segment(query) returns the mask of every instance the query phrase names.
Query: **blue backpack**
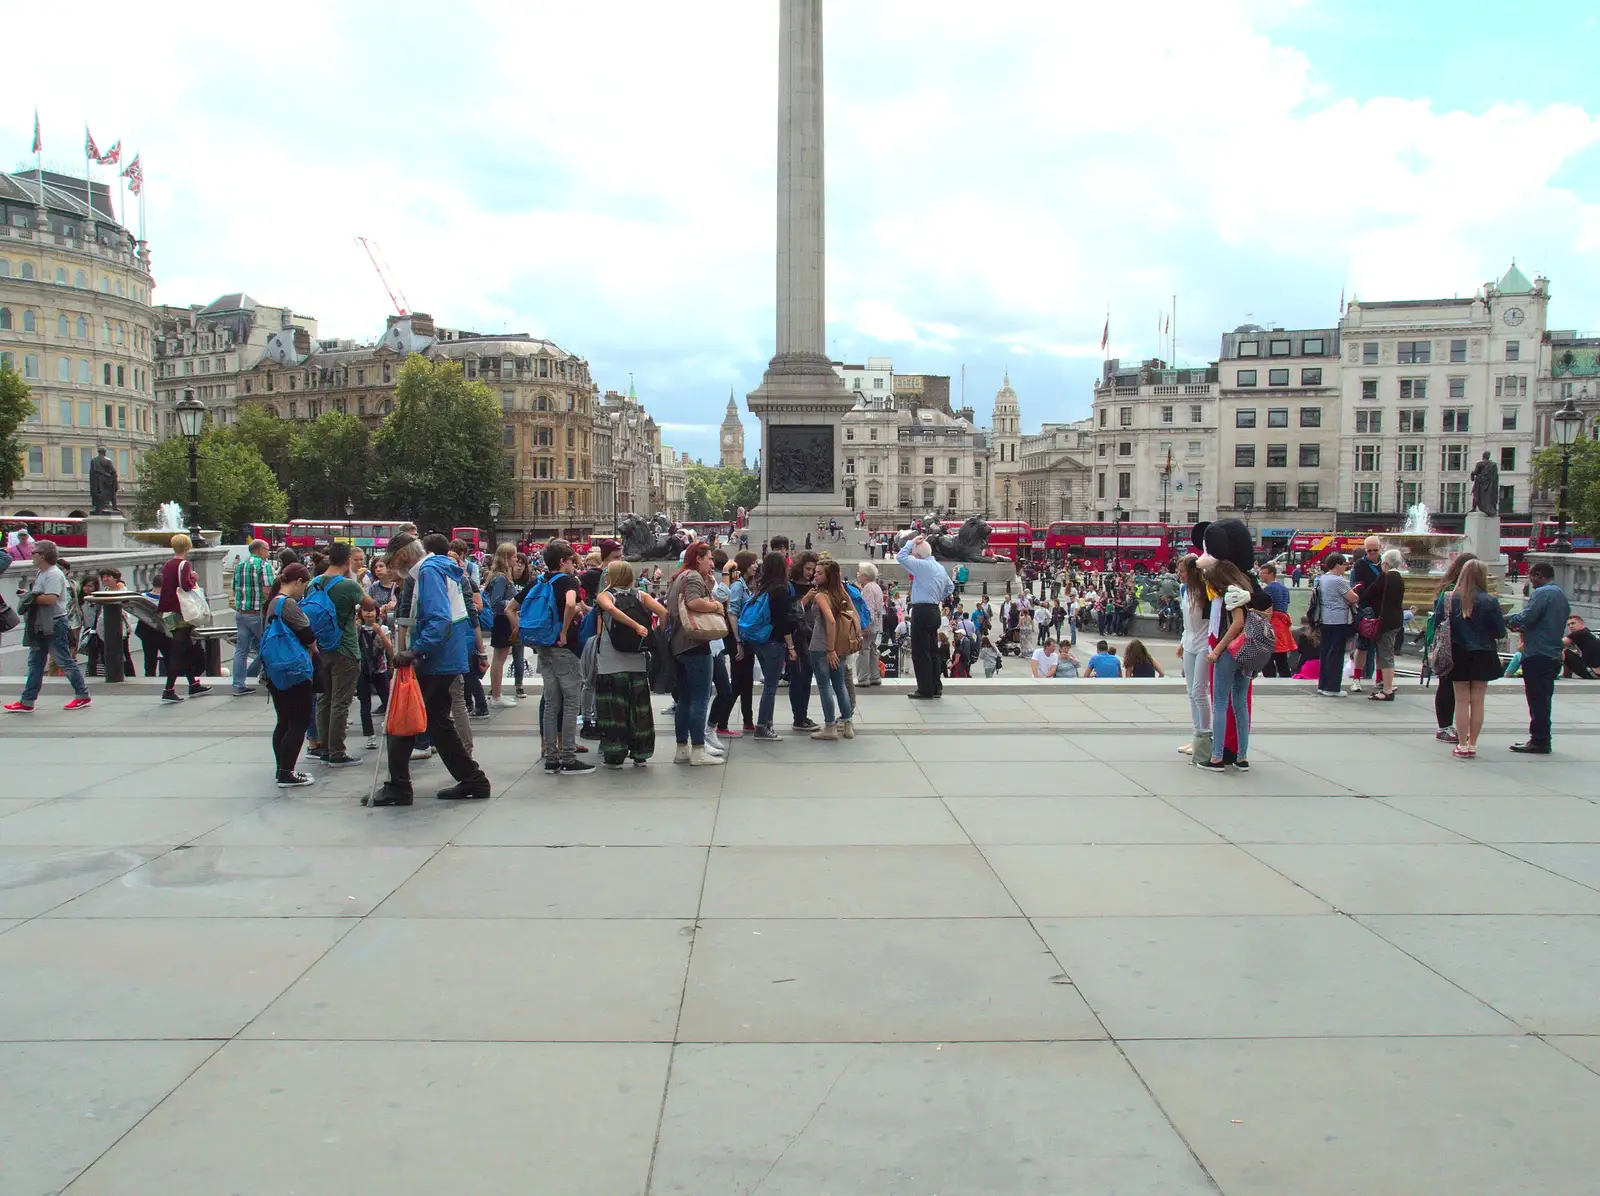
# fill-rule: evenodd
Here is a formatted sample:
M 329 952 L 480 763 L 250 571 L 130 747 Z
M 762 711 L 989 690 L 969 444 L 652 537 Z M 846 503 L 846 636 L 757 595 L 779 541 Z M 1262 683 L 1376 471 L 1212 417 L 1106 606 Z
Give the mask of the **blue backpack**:
M 556 608 L 553 586 L 547 575 L 538 579 L 530 589 L 520 609 L 519 627 L 522 643 L 535 646 L 553 646 L 560 636 L 562 620 Z
M 324 579 L 319 578 L 311 584 L 300 604 L 302 611 L 306 614 L 318 646 L 322 651 L 329 652 L 338 650 L 343 641 L 343 631 L 340 626 L 336 608 L 329 595 L 326 587 L 321 584 Z
M 856 612 L 859 626 L 863 631 L 869 626 L 871 621 L 869 609 L 859 588 L 855 584 L 846 582 L 845 586 Z
M 280 616 L 285 598 L 281 595 L 276 602 L 261 640 L 259 651 L 260 661 L 269 681 L 274 689 L 282 691 L 305 682 L 311 678 L 314 668 L 310 653 Z
M 575 649 L 581 654 L 588 642 L 596 633 L 598 625 L 598 607 L 591 606 L 590 610 L 586 613 L 579 626 L 577 633 L 577 642 Z
M 764 592 L 745 603 L 738 620 L 738 636 L 741 641 L 752 644 L 766 643 L 770 641 L 773 633 L 770 598 L 768 594 Z
M 496 617 L 505 613 L 513 588 L 509 580 L 502 574 L 496 574 L 481 592 L 483 606 L 478 615 L 478 623 L 483 630 L 492 632 Z

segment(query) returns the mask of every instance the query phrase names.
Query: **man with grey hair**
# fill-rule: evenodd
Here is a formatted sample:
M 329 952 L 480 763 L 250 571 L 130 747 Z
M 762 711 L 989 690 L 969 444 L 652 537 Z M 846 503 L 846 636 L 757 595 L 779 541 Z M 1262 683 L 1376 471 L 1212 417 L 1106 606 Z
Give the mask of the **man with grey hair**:
M 883 623 L 884 595 L 878 580 L 878 568 L 871 560 L 858 563 L 857 583 L 870 617 L 869 625 L 862 628 L 862 648 L 856 657 L 855 684 L 866 686 L 877 686 L 882 684 L 876 645 Z
M 260 669 L 259 649 L 263 628 L 263 606 L 266 595 L 275 582 L 275 573 L 268 559 L 269 545 L 265 540 L 255 539 L 250 542 L 246 556 L 237 563 L 233 572 L 232 585 L 236 647 L 232 664 L 231 691 L 234 696 L 244 696 L 256 691 L 248 683 L 249 677 L 259 675 Z M 254 649 L 256 657 L 252 664 L 250 657 Z
M 917 689 L 908 696 L 914 700 L 932 700 L 942 697 L 942 674 L 937 655 L 942 602 L 953 592 L 953 582 L 944 567 L 933 558 L 933 551 L 925 536 L 919 535 L 899 549 L 896 560 L 909 574 L 911 581 L 910 643 Z
M 1367 592 L 1378 580 L 1382 573 L 1381 560 L 1382 546 L 1379 537 L 1372 535 L 1365 538 L 1362 551 L 1353 562 L 1350 573 L 1351 590 L 1357 595 L 1359 602 L 1353 622 L 1358 626 L 1363 616 L 1361 608 L 1372 606 Z M 1358 631 L 1351 693 L 1361 693 L 1364 671 L 1375 679 L 1377 668 L 1376 643 L 1359 636 Z

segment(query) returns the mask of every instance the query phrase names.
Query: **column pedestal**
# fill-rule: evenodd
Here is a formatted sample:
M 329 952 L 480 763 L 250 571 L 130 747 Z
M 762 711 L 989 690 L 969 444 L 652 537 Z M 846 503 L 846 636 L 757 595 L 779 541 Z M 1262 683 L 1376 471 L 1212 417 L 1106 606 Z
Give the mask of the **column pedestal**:
M 1495 567 L 1500 559 L 1500 517 L 1473 510 L 1465 516 L 1464 531 L 1467 541 L 1466 548 L 1474 553 L 1494 572 L 1500 572 Z
M 109 515 L 89 515 L 85 520 L 87 546 L 90 550 L 107 551 L 120 551 L 128 547 L 123 532 L 126 520 L 120 513 Z

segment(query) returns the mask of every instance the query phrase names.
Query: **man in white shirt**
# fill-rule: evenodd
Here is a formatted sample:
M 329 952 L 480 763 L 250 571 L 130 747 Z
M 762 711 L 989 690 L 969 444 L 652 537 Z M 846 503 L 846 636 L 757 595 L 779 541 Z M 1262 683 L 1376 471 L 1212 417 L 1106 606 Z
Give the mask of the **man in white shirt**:
M 27 676 L 20 700 L 3 707 L 8 713 L 31 713 L 42 687 L 46 658 L 53 658 L 73 688 L 74 696 L 63 708 L 70 711 L 88 707 L 91 701 L 81 669 L 71 651 L 66 578 L 57 564 L 58 552 L 54 541 L 32 541 L 32 561 L 37 571 L 29 593 L 32 601 L 27 610 L 29 655 Z

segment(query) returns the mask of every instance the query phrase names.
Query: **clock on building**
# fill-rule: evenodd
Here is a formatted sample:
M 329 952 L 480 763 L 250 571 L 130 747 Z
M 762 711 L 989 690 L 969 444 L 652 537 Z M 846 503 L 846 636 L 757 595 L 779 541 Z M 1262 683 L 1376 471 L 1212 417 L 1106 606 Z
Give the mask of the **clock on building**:
M 1506 310 L 1503 317 L 1506 324 L 1514 327 L 1521 324 L 1525 318 L 1525 314 L 1522 309 L 1514 307 Z

